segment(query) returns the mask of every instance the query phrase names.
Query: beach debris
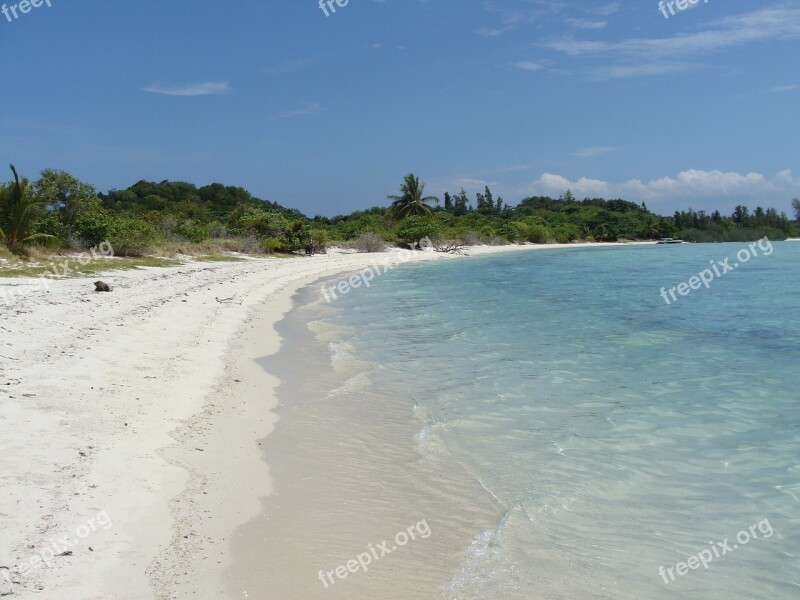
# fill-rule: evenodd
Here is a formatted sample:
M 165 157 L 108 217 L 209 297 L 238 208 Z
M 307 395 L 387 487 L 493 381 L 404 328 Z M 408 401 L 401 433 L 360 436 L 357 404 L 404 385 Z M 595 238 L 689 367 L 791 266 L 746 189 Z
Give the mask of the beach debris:
M 460 255 L 465 255 L 469 254 L 466 244 L 458 241 L 451 241 L 447 242 L 433 242 L 433 248 L 435 252 L 446 253 Z
M 215 300 L 219 303 L 231 303 L 231 302 L 235 303 L 234 301 L 238 293 L 238 292 L 233 295 L 233 296 L 229 298 L 225 298 L 221 299 L 215 296 Z M 238 303 L 240 306 L 243 302 L 241 299 Z
M 73 551 L 69 550 L 68 550 L 56 555 L 58 557 L 71 556 L 73 555 Z
M 110 285 L 102 281 L 97 281 L 95 282 L 94 283 L 96 292 L 111 292 L 113 289 Z

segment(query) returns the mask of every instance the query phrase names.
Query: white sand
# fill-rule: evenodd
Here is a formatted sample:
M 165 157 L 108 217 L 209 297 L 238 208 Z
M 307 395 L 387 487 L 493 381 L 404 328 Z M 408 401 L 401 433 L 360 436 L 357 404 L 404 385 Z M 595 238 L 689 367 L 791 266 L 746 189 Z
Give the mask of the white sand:
M 214 588 L 226 563 L 227 535 L 259 513 L 260 499 L 271 491 L 267 464 L 262 459 L 259 443 L 274 427 L 274 382 L 252 359 L 276 351 L 281 342 L 272 327 L 290 309 L 292 293 L 323 275 L 366 267 L 381 258 L 373 254 L 333 254 L 308 258 L 251 260 L 233 263 L 197 263 L 171 268 L 112 272 L 90 278 L 51 282 L 50 291 L 34 290 L 0 309 L 0 480 L 0 595 L 13 591 L 14 597 L 95 599 L 222 598 Z M 13 286 L 30 286 L 30 280 L 0 279 L 0 295 Z M 95 293 L 91 282 L 99 278 L 115 286 L 113 293 Z M 472 248 L 472 256 L 516 248 Z M 417 252 L 414 261 L 454 257 Z M 24 575 L 18 571 L 22 565 L 31 566 Z M 234 302 L 217 302 L 235 295 Z M 67 550 L 71 555 L 50 557 Z

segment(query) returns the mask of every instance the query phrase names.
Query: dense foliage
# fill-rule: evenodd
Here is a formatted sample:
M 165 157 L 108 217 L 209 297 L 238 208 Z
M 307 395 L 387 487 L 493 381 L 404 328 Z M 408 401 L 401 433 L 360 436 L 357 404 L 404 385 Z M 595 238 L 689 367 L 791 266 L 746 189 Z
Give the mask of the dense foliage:
M 557 199 L 541 196 L 525 198 L 516 206 L 510 206 L 486 187 L 473 204 L 463 189 L 455 195 L 445 193 L 442 207 L 438 198 L 424 196 L 424 183 L 411 173 L 404 178 L 398 196 L 389 196 L 393 204 L 329 218 L 320 216 L 309 218 L 298 211 L 252 196 L 246 189 L 216 184 L 200 187 L 184 182 L 139 182 L 124 190 L 112 190 L 105 194 L 65 172 L 47 169 L 33 182 L 15 177 L 10 183 L 0 184 L 0 239 L 13 249 L 32 243 L 61 248 L 87 248 L 108 239 L 118 255 L 140 255 L 161 244 L 191 245 L 219 241 L 224 248 L 256 253 L 292 252 L 302 250 L 311 240 L 322 246 L 332 242 L 379 247 L 382 242 L 411 244 L 423 238 L 457 240 L 472 243 L 607 241 L 678 237 L 694 242 L 755 240 L 766 235 L 773 240 L 800 235 L 800 223 L 772 209 L 737 207 L 732 216 L 690 210 L 669 217 L 652 214 L 645 205 L 619 199 L 587 198 L 579 201 L 568 191 Z M 800 198 L 792 203 L 800 220 Z

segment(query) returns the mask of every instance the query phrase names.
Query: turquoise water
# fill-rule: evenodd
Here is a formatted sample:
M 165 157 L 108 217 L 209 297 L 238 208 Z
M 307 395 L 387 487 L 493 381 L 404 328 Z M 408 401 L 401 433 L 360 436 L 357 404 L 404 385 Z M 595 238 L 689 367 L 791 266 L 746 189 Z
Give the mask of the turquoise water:
M 472 544 L 453 550 L 461 564 L 435 590 L 443 598 L 798 598 L 800 587 L 800 243 L 784 242 L 751 250 L 750 261 L 668 305 L 659 294 L 727 258 L 732 266 L 744 244 L 657 246 L 527 251 L 407 266 L 377 277 L 369 288 L 354 289 L 331 304 L 325 320 L 349 333 L 336 344 L 372 365 L 369 384 L 379 398 L 407 398 L 414 404 L 416 450 L 466 469 L 503 510 L 494 526 L 474 531 Z M 682 575 L 675 565 L 713 547 L 721 555 Z

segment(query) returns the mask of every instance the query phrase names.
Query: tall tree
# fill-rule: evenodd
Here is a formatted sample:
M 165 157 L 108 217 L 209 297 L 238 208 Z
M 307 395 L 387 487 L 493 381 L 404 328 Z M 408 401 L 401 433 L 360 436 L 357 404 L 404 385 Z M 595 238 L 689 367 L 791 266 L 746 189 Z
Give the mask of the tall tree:
M 793 209 L 795 212 L 795 216 L 796 220 L 800 221 L 800 198 L 795 198 L 792 202 Z
M 458 196 L 455 197 L 454 202 L 454 215 L 459 216 L 463 215 L 467 213 L 469 209 L 469 202 L 466 191 L 462 188 Z
M 737 205 L 732 216 L 733 219 L 736 223 L 741 225 L 745 223 L 749 216 L 749 209 L 745 206 L 741 205 Z
M 391 208 L 392 213 L 395 217 L 400 219 L 412 216 L 429 216 L 433 213 L 430 207 L 427 203 L 433 201 L 439 202 L 437 198 L 433 196 L 424 196 L 425 183 L 421 182 L 412 172 L 405 176 L 400 188 L 401 195 L 397 196 L 387 196 L 388 199 L 393 200 Z
M 444 197 L 444 207 L 445 211 L 449 212 L 453 212 L 453 203 L 452 198 L 449 193 L 450 192 L 445 192 Z

